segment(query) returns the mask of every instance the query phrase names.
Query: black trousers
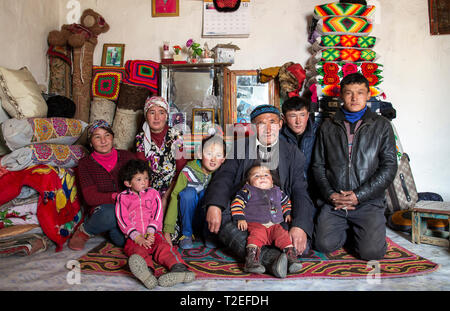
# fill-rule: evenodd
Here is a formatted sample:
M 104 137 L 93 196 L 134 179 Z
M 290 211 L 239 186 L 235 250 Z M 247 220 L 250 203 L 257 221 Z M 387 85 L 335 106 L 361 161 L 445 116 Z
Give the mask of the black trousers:
M 386 252 L 387 245 L 386 240 L 386 219 L 384 214 L 385 208 L 383 200 L 372 200 L 372 201 L 360 204 L 357 206 L 356 210 L 350 210 L 347 212 L 344 210 L 334 210 L 334 206 L 322 202 L 315 229 L 314 244 L 314 248 L 319 251 L 325 253 L 330 253 L 344 246 L 348 247 L 350 251 L 355 253 L 356 256 L 364 260 L 378 260 L 383 258 Z

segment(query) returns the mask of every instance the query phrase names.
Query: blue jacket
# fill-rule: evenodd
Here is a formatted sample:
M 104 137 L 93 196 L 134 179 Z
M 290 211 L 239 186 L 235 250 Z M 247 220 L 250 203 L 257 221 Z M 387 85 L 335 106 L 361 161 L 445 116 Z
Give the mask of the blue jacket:
M 280 131 L 280 137 L 288 142 L 288 143 L 293 144 L 298 147 L 305 157 L 304 174 L 306 181 L 308 181 L 308 172 L 310 167 L 311 159 L 315 141 L 316 132 L 319 125 L 312 120 L 311 114 L 308 120 L 308 123 L 299 146 L 296 135 L 290 130 L 285 123 Z

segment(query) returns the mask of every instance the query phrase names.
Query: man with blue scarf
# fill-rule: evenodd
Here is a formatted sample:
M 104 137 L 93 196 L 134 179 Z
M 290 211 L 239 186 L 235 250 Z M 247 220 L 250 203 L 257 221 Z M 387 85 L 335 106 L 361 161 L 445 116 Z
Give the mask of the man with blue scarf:
M 384 192 L 394 179 L 397 169 L 396 150 L 393 130 L 387 119 L 373 112 L 366 105 L 370 97 L 369 83 L 365 77 L 357 72 L 344 77 L 341 82 L 341 98 L 343 102 L 342 108 L 331 118 L 323 123 L 318 132 L 313 158 L 312 168 L 314 177 L 320 190 L 321 197 L 318 201 L 319 213 L 315 230 L 315 249 L 325 253 L 330 253 L 344 246 L 348 247 L 355 255 L 364 260 L 378 260 L 384 257 L 386 250 L 386 231 L 384 211 Z

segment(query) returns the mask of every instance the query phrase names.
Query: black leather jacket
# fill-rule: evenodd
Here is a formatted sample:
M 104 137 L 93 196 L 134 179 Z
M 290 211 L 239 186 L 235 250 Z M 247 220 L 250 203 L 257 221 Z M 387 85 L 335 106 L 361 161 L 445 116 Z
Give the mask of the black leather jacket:
M 383 199 L 385 189 L 390 185 L 394 178 L 397 170 L 395 139 L 392 127 L 387 119 L 372 112 L 369 107 L 362 118 L 362 122 L 354 136 L 351 158 L 349 158 L 347 133 L 344 122 L 344 114 L 340 111 L 336 112 L 333 118 L 325 121 L 321 126 L 319 130 L 313 156 L 313 174 L 321 193 L 323 199 L 328 202 L 331 194 L 342 190 L 347 191 L 354 191 L 360 203 L 375 199 Z

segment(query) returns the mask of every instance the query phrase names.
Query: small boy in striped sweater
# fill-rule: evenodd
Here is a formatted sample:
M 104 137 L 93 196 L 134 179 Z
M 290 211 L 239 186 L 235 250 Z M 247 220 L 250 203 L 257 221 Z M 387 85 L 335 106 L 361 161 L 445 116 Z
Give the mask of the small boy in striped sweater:
M 265 269 L 260 260 L 261 247 L 272 243 L 286 253 L 290 273 L 298 272 L 301 268 L 301 264 L 297 261 L 297 255 L 288 232 L 281 224 L 285 222 L 289 224 L 291 221 L 291 202 L 289 198 L 278 186 L 274 185 L 271 172 L 268 167 L 262 164 L 255 164 L 247 171 L 247 183 L 237 193 L 231 204 L 231 214 L 234 221 L 237 221 L 237 225 L 240 230 L 244 231 L 248 230 L 247 247 L 246 246 L 247 253 L 245 265 L 245 271 L 260 274 L 264 273 Z
M 178 176 L 177 181 L 171 195 L 170 202 L 164 220 L 164 226 L 163 230 L 166 240 L 170 242 L 178 238 L 177 228 L 180 223 L 182 236 L 178 240 L 178 245 L 183 249 L 189 249 L 193 248 L 193 233 L 198 229 L 204 236 L 206 246 L 212 249 L 216 247 L 214 240 L 208 231 L 206 225 L 204 208 L 202 208 L 202 200 L 205 190 L 211 179 L 212 173 L 218 169 L 225 160 L 226 146 L 224 140 L 219 136 L 211 136 L 202 140 L 201 149 L 201 159 L 196 159 L 188 162 Z

